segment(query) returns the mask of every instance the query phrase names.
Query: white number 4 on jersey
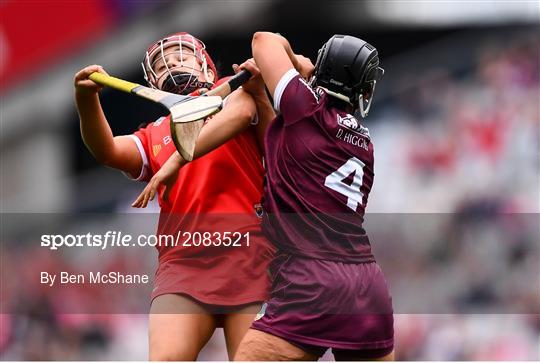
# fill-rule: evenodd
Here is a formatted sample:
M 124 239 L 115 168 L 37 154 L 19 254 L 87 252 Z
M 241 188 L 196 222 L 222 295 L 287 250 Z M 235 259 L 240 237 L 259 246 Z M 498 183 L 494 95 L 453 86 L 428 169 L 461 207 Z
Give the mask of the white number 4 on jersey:
M 347 197 L 347 206 L 356 212 L 359 203 L 361 204 L 363 198 L 363 194 L 360 190 L 362 184 L 364 163 L 360 160 L 354 157 L 353 157 L 335 171 L 326 177 L 325 182 L 325 186 Z M 350 185 L 343 182 L 343 180 L 350 176 L 354 172 L 354 176 L 353 181 Z

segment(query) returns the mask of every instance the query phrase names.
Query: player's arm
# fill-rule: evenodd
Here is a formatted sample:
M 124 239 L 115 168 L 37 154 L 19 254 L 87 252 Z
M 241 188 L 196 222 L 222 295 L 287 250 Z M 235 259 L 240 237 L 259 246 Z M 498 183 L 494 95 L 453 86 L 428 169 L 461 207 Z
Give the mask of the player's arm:
M 197 141 L 194 153 L 194 158 L 200 157 L 213 150 L 224 143 L 248 128 L 250 124 L 256 115 L 256 108 L 254 100 L 250 94 L 240 88 L 229 95 L 222 111 L 218 113 L 202 128 Z
M 126 172 L 135 177 L 139 175 L 142 167 L 143 161 L 135 143 L 129 136 L 120 136 L 114 137 L 103 111 L 100 103 L 98 94 L 101 89 L 99 85 L 88 79 L 89 75 L 94 72 L 99 72 L 106 73 L 100 66 L 94 65 L 83 69 L 76 74 L 74 79 L 75 93 L 75 99 L 80 121 L 81 135 L 86 146 L 93 155 L 97 161 L 103 164 Z
M 223 110 L 215 115 L 212 120 L 203 127 L 197 139 L 193 158 L 194 160 L 208 153 L 240 133 L 248 127 L 255 116 L 256 112 L 255 103 L 252 97 L 246 92 L 240 89 L 232 93 L 228 98 Z M 164 186 L 162 198 L 166 201 L 170 192 L 177 179 L 180 168 L 188 162 L 176 151 L 169 158 L 160 169 L 152 178 L 144 189 L 132 205 L 132 207 L 141 208 L 145 208 L 149 201 L 153 200 L 160 186 Z
M 313 70 L 313 66 L 309 60 L 302 56 L 294 54 L 289 43 L 285 38 L 278 34 L 269 32 L 256 32 L 253 37 L 252 42 L 252 49 L 253 57 L 261 73 L 265 83 L 270 93 L 274 96 L 277 85 L 284 75 L 291 69 L 295 68 L 304 78 L 308 78 Z
M 236 74 L 243 69 L 247 69 L 252 74 L 252 78 L 242 86 L 242 89 L 250 94 L 253 98 L 255 102 L 258 121 L 256 127 L 256 134 L 259 146 L 264 155 L 264 138 L 265 132 L 269 124 L 277 116 L 268 96 L 267 95 L 265 85 L 259 70 L 253 58 L 252 58 L 239 65 L 233 65 L 233 68 Z

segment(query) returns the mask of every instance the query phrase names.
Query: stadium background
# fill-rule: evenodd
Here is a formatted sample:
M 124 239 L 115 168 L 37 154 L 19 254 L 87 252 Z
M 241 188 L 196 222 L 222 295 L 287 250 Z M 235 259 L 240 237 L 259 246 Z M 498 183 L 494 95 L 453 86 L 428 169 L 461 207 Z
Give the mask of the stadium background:
M 377 257 L 389 279 L 396 307 L 396 357 L 401 360 L 540 360 L 540 275 L 538 214 L 540 207 L 539 23 L 540 5 L 534 1 L 459 2 L 355 1 L 310 2 L 275 0 L 251 1 L 4 1 L 0 3 L 1 209 L 3 214 L 58 213 L 74 228 L 87 220 L 81 216 L 130 212 L 129 204 L 144 186 L 127 180 L 121 173 L 97 165 L 81 141 L 73 98 L 73 74 L 87 64 L 101 64 L 110 74 L 143 84 L 140 62 L 147 46 L 164 35 L 185 30 L 203 39 L 223 75 L 230 74 L 230 65 L 249 57 L 251 34 L 258 30 L 277 31 L 289 38 L 294 50 L 315 60 L 317 48 L 334 33 L 349 33 L 363 38 L 378 47 L 386 74 L 377 91 L 372 114 L 367 123 L 376 146 L 376 182 L 369 201 L 367 221 Z M 5 229 L 24 230 L 33 226 L 25 221 L 8 226 L 2 218 L 1 261 L 4 286 L 0 298 L 0 351 L 3 360 L 146 359 L 146 316 L 142 314 L 66 314 L 54 309 L 54 298 L 34 290 L 30 281 L 48 262 L 49 255 L 30 240 L 6 238 Z M 131 133 L 139 123 L 155 119 L 162 111 L 150 103 L 107 89 L 102 94 L 102 103 L 115 134 Z M 135 259 L 153 269 L 156 256 L 152 249 L 108 255 L 108 263 L 128 270 Z M 199 357 L 205 360 L 226 359 L 223 339 L 218 332 Z M 73 267 L 86 256 L 62 255 L 64 265 Z M 14 293 L 19 304 L 16 313 L 8 308 Z

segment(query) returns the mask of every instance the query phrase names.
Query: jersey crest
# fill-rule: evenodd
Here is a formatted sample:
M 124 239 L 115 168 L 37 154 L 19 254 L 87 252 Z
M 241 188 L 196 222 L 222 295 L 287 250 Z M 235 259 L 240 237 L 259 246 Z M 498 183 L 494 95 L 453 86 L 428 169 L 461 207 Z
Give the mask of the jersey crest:
M 153 156 L 156 157 L 157 157 L 157 156 L 161 150 L 162 147 L 161 144 L 157 144 L 159 145 L 154 145 L 152 146 Z
M 337 124 L 349 130 L 366 137 L 370 139 L 370 134 L 368 128 L 360 124 L 356 118 L 352 115 L 348 114 L 344 117 L 338 114 L 337 117 Z

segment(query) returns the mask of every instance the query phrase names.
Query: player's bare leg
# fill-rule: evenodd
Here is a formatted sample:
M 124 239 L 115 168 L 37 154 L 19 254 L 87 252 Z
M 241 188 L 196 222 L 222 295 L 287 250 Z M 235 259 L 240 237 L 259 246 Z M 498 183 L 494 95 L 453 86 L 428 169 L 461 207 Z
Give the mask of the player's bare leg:
M 309 361 L 319 359 L 314 355 L 306 352 L 296 346 L 291 344 L 283 339 L 261 331 L 249 329 L 241 342 L 234 360 L 239 361 Z
M 156 361 L 195 361 L 200 351 L 210 338 L 216 327 L 216 322 L 214 317 L 195 301 L 186 296 L 177 294 L 165 294 L 154 299 L 152 303 L 149 320 L 149 360 Z
M 235 356 L 239 346 L 242 340 L 249 329 L 257 313 L 260 309 L 262 303 L 255 303 L 244 306 L 235 313 L 227 314 L 224 319 L 224 331 L 229 359 L 232 360 Z
M 335 360 L 338 361 L 393 361 L 395 360 L 395 356 L 394 351 L 393 351 L 388 354 L 382 357 L 378 358 L 366 358 L 366 356 L 361 353 L 359 353 L 333 352 Z

